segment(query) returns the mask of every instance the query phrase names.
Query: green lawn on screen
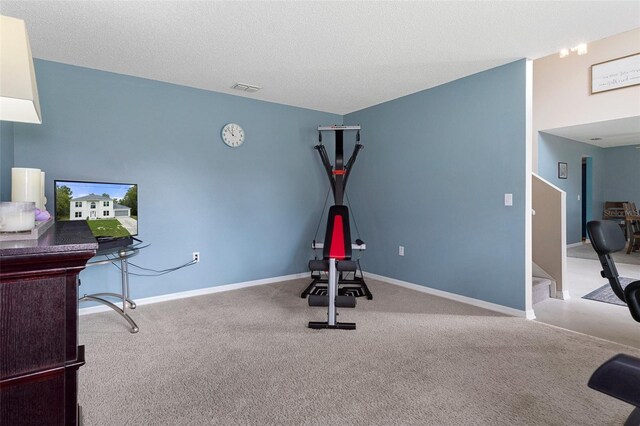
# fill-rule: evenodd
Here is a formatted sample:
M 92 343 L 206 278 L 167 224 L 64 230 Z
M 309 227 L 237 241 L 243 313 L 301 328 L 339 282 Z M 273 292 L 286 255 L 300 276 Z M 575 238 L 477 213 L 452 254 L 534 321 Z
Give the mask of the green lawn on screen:
M 114 219 L 103 219 L 99 220 L 86 220 L 93 233 L 97 237 L 103 236 L 106 237 L 122 237 L 131 236 L 127 229 L 122 226 L 118 220 Z

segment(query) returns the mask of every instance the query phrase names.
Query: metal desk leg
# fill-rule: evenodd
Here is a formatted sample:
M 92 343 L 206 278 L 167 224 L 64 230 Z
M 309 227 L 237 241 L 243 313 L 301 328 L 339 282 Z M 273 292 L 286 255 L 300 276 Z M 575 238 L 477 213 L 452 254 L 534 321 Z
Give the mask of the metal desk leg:
M 107 306 L 112 309 L 126 320 L 131 325 L 130 332 L 132 333 L 136 333 L 140 330 L 137 325 L 126 312 L 123 311 L 120 307 L 109 301 L 105 299 L 101 298 L 96 295 L 84 295 L 79 301 L 84 301 L 88 300 L 98 302 Z
M 112 293 L 100 293 L 88 295 L 86 294 L 80 298 L 80 301 L 88 300 L 98 302 L 107 306 L 124 318 L 129 324 L 131 333 L 136 333 L 140 330 L 137 325 L 127 313 L 127 306 L 128 304 L 130 309 L 135 309 L 136 305 L 134 301 L 129 298 L 129 286 L 128 261 L 124 254 L 119 254 L 120 260 L 122 294 Z M 122 302 L 122 307 L 120 307 L 103 297 L 111 297 L 117 299 Z
M 95 293 L 88 296 L 104 296 L 116 298 L 118 299 L 122 299 L 122 294 L 106 292 L 102 293 Z M 133 300 L 128 297 L 124 298 L 129 305 L 129 309 L 135 309 L 137 305 L 136 304 Z
M 126 258 L 121 260 L 122 273 L 123 277 L 123 295 L 129 304 L 131 310 L 136 308 L 136 303 L 131 300 L 129 296 L 130 293 L 129 286 L 128 259 Z
M 127 258 L 121 258 L 121 270 L 122 292 L 122 313 L 124 318 L 130 323 L 131 327 L 131 333 L 137 333 L 139 329 L 133 320 L 129 316 L 126 312 L 127 302 L 131 300 L 129 299 L 128 262 Z M 131 309 L 135 309 L 136 306 L 135 303 L 131 303 Z

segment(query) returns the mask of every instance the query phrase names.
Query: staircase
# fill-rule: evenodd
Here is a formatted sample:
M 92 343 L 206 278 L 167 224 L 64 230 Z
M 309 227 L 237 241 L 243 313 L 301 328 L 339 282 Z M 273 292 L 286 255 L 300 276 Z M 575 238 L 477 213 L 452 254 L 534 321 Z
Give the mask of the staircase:
M 532 264 L 532 304 L 534 305 L 554 295 L 556 290 L 556 282 L 550 275 L 534 262 Z
M 534 305 L 550 297 L 550 291 L 552 280 L 542 277 L 535 277 L 535 275 L 532 279 L 532 302 Z
M 568 290 L 564 287 L 564 280 L 566 276 L 566 193 L 557 187 L 533 173 L 532 178 L 532 228 L 533 292 L 532 303 L 537 303 L 549 297 L 565 300 L 569 298 Z M 550 280 L 550 284 L 545 280 Z

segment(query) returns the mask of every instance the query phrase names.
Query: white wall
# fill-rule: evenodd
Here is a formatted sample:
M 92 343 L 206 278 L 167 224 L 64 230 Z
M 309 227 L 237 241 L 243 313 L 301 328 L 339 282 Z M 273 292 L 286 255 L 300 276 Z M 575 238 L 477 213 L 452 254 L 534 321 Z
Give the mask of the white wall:
M 560 58 L 558 53 L 534 61 L 533 102 L 533 136 L 534 146 L 533 161 L 534 173 L 538 170 L 538 152 L 537 147 L 538 131 L 640 115 L 640 86 L 636 86 L 590 95 L 590 67 L 595 64 L 640 52 L 640 28 L 587 44 L 588 54 L 580 56 L 574 53 L 565 58 Z

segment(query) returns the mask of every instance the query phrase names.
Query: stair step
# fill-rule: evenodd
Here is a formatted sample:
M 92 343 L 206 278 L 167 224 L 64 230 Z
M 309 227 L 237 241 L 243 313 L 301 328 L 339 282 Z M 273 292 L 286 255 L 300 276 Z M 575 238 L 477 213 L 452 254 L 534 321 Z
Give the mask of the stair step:
M 546 278 L 538 277 L 532 277 L 532 301 L 534 305 L 550 297 L 550 289 L 552 281 Z

